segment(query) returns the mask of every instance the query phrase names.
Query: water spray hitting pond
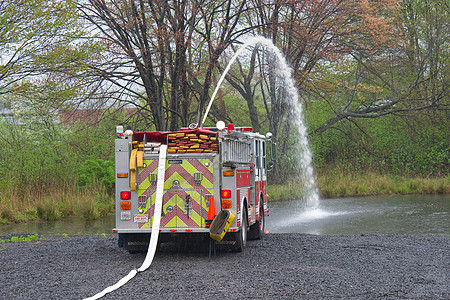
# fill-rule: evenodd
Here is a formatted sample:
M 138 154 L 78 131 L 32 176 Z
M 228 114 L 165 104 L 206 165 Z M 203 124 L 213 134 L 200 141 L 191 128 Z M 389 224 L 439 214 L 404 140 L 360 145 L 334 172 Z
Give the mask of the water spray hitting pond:
M 264 47 L 275 55 L 276 59 L 276 70 L 277 74 L 280 78 L 285 90 L 285 100 L 291 109 L 291 116 L 295 126 L 298 131 L 298 145 L 297 154 L 299 166 L 301 170 L 299 170 L 299 176 L 304 185 L 304 198 L 306 202 L 306 210 L 312 211 L 318 208 L 319 202 L 319 196 L 312 164 L 312 155 L 308 143 L 306 128 L 304 121 L 302 105 L 298 96 L 298 91 L 292 76 L 292 71 L 287 62 L 282 52 L 270 40 L 263 37 L 254 37 L 241 46 L 231 59 L 220 78 L 212 96 L 201 124 L 203 125 L 216 95 L 230 68 L 237 58 L 247 47 L 259 45 Z

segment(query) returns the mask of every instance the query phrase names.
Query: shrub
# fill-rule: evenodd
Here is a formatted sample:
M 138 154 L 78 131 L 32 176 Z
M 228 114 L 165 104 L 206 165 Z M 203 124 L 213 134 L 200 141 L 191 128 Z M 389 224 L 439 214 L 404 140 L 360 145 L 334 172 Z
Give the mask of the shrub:
M 89 159 L 82 163 L 78 171 L 77 182 L 80 187 L 87 187 L 93 184 L 102 184 L 108 191 L 112 191 L 114 186 L 115 179 L 114 172 L 114 162 L 105 160 L 92 158 L 93 159 Z

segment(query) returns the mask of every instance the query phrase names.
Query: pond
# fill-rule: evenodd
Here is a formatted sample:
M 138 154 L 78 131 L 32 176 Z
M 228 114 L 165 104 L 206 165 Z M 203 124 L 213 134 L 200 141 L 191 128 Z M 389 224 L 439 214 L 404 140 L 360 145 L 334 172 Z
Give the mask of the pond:
M 449 220 L 450 206 L 450 195 L 409 195 L 407 196 L 372 197 L 322 199 L 318 208 L 310 211 L 305 211 L 299 201 L 271 203 L 269 207 L 271 213 L 266 219 L 266 229 L 273 233 L 304 233 L 322 235 L 375 234 L 397 233 L 402 234 L 450 234 L 450 224 Z M 109 234 L 114 226 L 114 215 L 109 215 L 99 220 L 87 221 L 74 217 L 66 218 L 52 222 L 40 221 L 18 224 L 0 225 L 0 235 L 17 234 L 101 234 L 105 233 Z
M 450 234 L 450 224 L 449 220 L 450 206 L 450 195 L 409 195 L 404 196 L 367 197 L 328 199 L 321 200 L 318 208 L 308 211 L 301 208 L 301 204 L 295 201 L 287 203 L 275 203 L 270 206 L 270 215 L 266 220 L 267 229 L 274 233 L 304 233 L 320 235 L 374 234 Z
M 115 225 L 115 219 L 113 214 L 112 214 L 97 220 L 89 221 L 72 216 L 50 222 L 42 220 L 33 221 L 26 223 L 0 225 L 0 235 L 19 234 L 36 234 L 34 233 L 55 235 L 60 234 L 101 234 L 105 233 L 109 234 L 112 233 L 112 229 Z

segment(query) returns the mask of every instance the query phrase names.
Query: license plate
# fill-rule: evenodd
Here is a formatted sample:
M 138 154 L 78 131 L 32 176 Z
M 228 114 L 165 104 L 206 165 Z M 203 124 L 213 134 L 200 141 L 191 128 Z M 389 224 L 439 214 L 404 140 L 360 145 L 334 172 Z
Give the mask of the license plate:
M 141 223 L 147 223 L 148 221 L 148 215 L 134 215 L 134 222 Z

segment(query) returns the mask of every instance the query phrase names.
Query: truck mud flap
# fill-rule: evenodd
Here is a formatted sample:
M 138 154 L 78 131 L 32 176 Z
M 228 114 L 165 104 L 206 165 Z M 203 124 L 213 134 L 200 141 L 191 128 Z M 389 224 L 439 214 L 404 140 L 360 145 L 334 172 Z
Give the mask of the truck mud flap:
M 149 243 L 151 235 L 150 233 L 146 234 L 140 233 L 123 233 L 122 232 L 121 237 L 124 249 L 131 252 L 145 252 L 148 248 Z

